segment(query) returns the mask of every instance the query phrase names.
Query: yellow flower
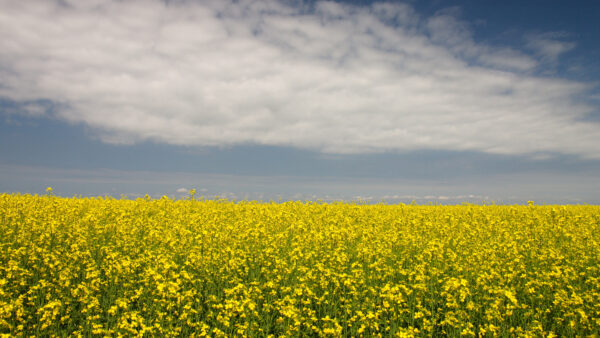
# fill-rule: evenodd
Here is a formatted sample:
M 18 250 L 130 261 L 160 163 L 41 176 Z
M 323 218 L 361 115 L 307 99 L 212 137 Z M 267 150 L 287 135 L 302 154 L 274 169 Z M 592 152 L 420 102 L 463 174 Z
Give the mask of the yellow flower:
M 18 336 L 83 336 L 93 334 L 109 336 L 383 336 L 486 335 L 509 336 L 586 336 L 600 330 L 597 305 L 600 298 L 600 271 L 595 253 L 600 252 L 599 206 L 510 206 L 488 205 L 435 206 L 308 202 L 265 203 L 246 201 L 141 198 L 137 200 L 0 194 L 0 332 Z

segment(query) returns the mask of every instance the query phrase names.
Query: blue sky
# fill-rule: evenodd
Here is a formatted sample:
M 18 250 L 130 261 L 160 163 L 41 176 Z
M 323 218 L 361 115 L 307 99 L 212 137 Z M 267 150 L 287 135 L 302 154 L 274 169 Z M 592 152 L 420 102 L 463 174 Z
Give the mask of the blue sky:
M 47 185 L 60 195 L 184 196 L 193 187 L 203 195 L 242 199 L 366 199 L 371 201 L 439 203 L 481 202 L 522 203 L 532 199 L 540 203 L 600 203 L 600 26 L 598 1 L 561 2 L 557 1 L 389 1 L 157 1 L 16 1 L 0 0 L 0 192 L 43 193 Z

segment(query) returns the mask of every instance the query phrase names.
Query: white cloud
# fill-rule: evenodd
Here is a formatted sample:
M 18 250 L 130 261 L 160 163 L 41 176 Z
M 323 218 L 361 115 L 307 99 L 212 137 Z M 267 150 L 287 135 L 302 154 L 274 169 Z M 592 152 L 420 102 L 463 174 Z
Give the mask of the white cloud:
M 179 188 L 175 191 L 178 193 L 182 193 L 186 194 L 188 193 L 188 189 L 186 188 Z
M 313 9 L 292 7 L 276 1 L 144 1 L 56 1 L 42 0 L 20 1 L 0 0 L 0 97 L 16 101 L 50 100 L 56 103 L 55 116 L 68 122 L 88 124 L 106 142 L 131 143 L 149 140 L 177 145 L 224 146 L 246 143 L 296 147 L 330 153 L 401 151 L 417 149 L 467 150 L 506 154 L 553 152 L 576 154 L 590 158 L 599 158 L 600 128 L 581 119 L 595 108 L 574 99 L 590 88 L 587 84 L 567 80 L 534 77 L 531 72 L 540 62 L 512 48 L 481 45 L 473 40 L 468 25 L 456 18 L 456 13 L 446 11 L 429 18 L 421 18 L 406 4 L 377 4 L 370 7 L 358 7 L 320 1 Z M 559 55 L 556 48 L 547 47 L 544 55 Z
M 473 40 L 471 28 L 466 22 L 459 20 L 460 11 L 456 8 L 449 9 L 440 11 L 430 18 L 425 21 L 425 26 L 432 42 L 445 47 L 457 58 L 470 62 L 478 63 L 482 66 L 503 70 L 514 71 L 526 71 L 534 69 L 538 64 L 536 60 L 516 50 L 510 48 L 494 47 L 478 44 Z
M 564 41 L 568 36 L 568 34 L 561 32 L 546 32 L 548 33 L 534 34 L 529 34 L 526 38 L 528 47 L 538 54 L 546 62 L 556 63 L 561 54 L 563 54 L 575 48 L 575 43 L 570 41 Z
M 47 104 L 46 104 L 40 102 L 30 101 L 27 102 L 23 102 L 17 105 L 13 106 L 2 107 L 2 111 L 7 115 L 21 115 L 31 117 L 40 117 L 45 115 L 47 111 L 52 108 Z

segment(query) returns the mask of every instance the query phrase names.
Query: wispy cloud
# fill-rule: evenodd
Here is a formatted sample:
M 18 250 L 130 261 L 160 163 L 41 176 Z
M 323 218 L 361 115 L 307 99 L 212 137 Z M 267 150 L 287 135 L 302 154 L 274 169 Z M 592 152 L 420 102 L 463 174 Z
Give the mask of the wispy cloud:
M 568 34 L 564 32 L 548 32 L 544 33 L 530 34 L 526 37 L 527 47 L 531 49 L 540 56 L 543 61 L 551 63 L 556 63 L 561 55 L 575 48 L 576 44 L 571 41 L 567 41 L 568 37 Z
M 472 29 L 468 23 L 460 20 L 461 10 L 455 7 L 439 11 L 433 16 L 424 20 L 426 31 L 432 43 L 443 46 L 452 53 L 455 58 L 470 63 L 488 68 L 510 71 L 528 71 L 533 69 L 538 65 L 538 61 L 530 56 L 511 48 L 505 47 L 493 47 L 481 44 L 477 44 L 473 39 Z
M 66 169 L 32 166 L 0 165 L 0 192 L 18 192 L 45 194 L 45 187 L 52 186 L 56 195 L 69 196 L 75 193 L 90 196 L 104 195 L 138 197 L 148 194 L 154 197 L 165 195 L 182 197 L 181 186 L 194 187 L 198 195 L 208 198 L 221 197 L 233 199 L 272 200 L 351 200 L 399 202 L 408 202 L 415 200 L 420 203 L 435 202 L 449 203 L 493 201 L 504 203 L 521 203 L 531 200 L 542 203 L 600 203 L 600 175 L 596 170 L 567 177 L 559 173 L 526 173 L 496 174 L 481 178 L 411 179 L 283 176 L 233 175 L 181 172 L 130 171 L 102 169 Z
M 409 5 L 387 3 L 361 7 L 318 1 L 313 8 L 295 7 L 276 1 L 74 1 L 42 0 L 20 1 L 0 0 L 0 97 L 21 103 L 48 99 L 54 103 L 53 116 L 74 123 L 89 125 L 106 143 L 131 143 L 147 140 L 178 145 L 226 146 L 246 143 L 295 147 L 330 153 L 357 153 L 422 149 L 467 150 L 501 154 L 564 153 L 600 159 L 596 144 L 600 144 L 600 127 L 580 118 L 598 108 L 575 99 L 591 88 L 586 83 L 533 76 L 531 70 L 539 66 L 540 58 L 555 58 L 570 47 L 550 39 L 532 40 L 528 43 L 540 52 L 532 56 L 513 48 L 483 45 L 472 40 L 471 28 L 452 11 L 439 12 L 432 17 L 420 17 Z

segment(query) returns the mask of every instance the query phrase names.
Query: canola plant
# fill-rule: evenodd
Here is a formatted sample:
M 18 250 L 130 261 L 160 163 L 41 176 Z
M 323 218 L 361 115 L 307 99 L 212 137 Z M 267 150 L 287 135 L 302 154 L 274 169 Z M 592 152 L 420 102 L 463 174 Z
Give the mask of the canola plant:
M 548 336 L 586 336 L 600 333 L 600 206 L 508 206 L 486 205 L 432 206 L 306 202 L 265 203 L 204 200 L 81 198 L 11 194 L 0 194 L 0 335 L 5 336 L 327 336 Z

